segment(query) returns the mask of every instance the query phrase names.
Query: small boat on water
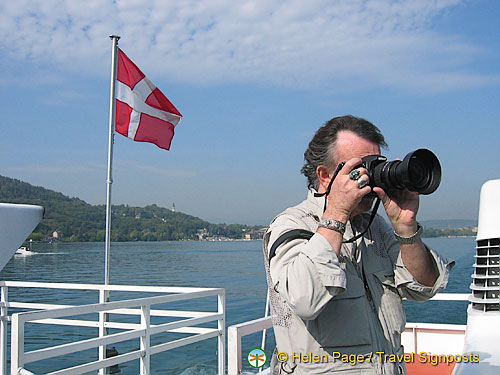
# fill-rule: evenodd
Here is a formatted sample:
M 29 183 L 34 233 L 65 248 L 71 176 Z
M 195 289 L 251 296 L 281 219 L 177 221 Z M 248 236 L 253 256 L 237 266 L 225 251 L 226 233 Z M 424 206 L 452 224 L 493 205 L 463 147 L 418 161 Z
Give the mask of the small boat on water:
M 24 256 L 33 254 L 33 253 L 30 248 L 26 247 L 27 246 L 23 246 L 19 248 L 16 250 L 15 255 L 17 255 Z
M 17 249 L 19 250 L 16 250 L 15 255 L 22 256 L 28 256 L 34 254 L 34 253 L 32 250 L 32 239 L 30 239 L 29 242 L 29 246 L 22 246 Z

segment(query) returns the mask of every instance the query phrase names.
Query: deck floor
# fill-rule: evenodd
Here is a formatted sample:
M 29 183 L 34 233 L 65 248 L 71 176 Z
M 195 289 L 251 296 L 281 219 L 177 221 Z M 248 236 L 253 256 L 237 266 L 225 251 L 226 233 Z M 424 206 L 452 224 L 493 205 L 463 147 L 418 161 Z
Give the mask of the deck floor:
M 408 375 L 450 375 L 454 368 L 455 363 L 447 365 L 446 363 L 441 363 L 437 365 L 433 365 L 430 363 L 421 363 L 419 360 L 419 355 L 415 353 L 414 362 L 412 363 L 406 363 Z

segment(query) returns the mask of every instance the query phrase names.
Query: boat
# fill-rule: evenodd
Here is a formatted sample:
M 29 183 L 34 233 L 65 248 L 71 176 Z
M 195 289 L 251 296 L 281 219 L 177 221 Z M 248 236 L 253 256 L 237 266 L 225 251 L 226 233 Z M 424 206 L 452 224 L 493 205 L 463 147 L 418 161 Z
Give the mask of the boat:
M 217 375 L 240 375 L 243 371 L 242 365 L 247 358 L 242 351 L 242 340 L 248 335 L 262 331 L 262 347 L 265 351 L 266 332 L 272 329 L 272 320 L 268 315 L 269 305 L 261 318 L 226 327 L 225 322 L 225 291 L 221 288 L 202 288 L 154 286 L 70 284 L 11 281 L 1 281 L 0 362 L 0 374 L 30 375 L 30 363 L 49 359 L 56 364 L 58 357 L 91 349 L 98 349 L 98 360 L 91 359 L 78 365 L 57 369 L 46 374 L 80 374 L 97 371 L 101 374 L 109 373 L 111 367 L 130 361 L 139 361 L 140 375 L 150 375 L 151 369 L 150 357 L 161 352 L 217 337 Z M 500 179 L 484 183 L 481 193 L 479 223 L 476 260 L 470 294 L 440 293 L 432 300 L 449 301 L 469 301 L 467 326 L 451 324 L 408 323 L 401 339 L 406 353 L 405 361 L 410 375 L 425 374 L 498 374 L 500 369 L 500 352 L 496 347 L 496 340 L 499 336 L 500 299 L 498 295 L 500 247 Z M 24 339 L 26 330 L 31 323 L 95 328 L 96 336 L 78 341 L 26 351 Z M 98 297 L 96 303 L 76 306 L 70 305 L 12 301 L 8 297 L 8 289 L 19 288 L 69 290 L 76 294 L 80 291 L 95 291 Z M 41 218 L 39 214 L 38 221 L 34 220 L 27 226 L 23 220 L 17 222 L 25 226 L 13 241 L 9 232 L 0 228 L 0 241 L 2 251 L 12 256 L 15 251 Z M 163 307 L 170 302 L 189 301 L 207 297 L 216 299 L 216 307 L 214 311 L 181 310 Z M 128 340 L 140 340 L 140 349 L 112 355 L 105 349 Z M 139 291 L 145 296 L 123 300 L 110 300 L 110 292 Z M 166 332 L 183 334 L 183 338 L 152 343 L 151 336 Z M 7 368 L 8 322 L 11 326 L 10 347 L 10 371 Z M 12 208 L 0 204 L 0 217 L 17 212 Z M 132 315 L 139 316 L 139 324 L 117 318 Z M 14 308 L 25 310 L 9 315 L 9 310 Z M 269 368 L 264 369 L 265 363 L 261 374 L 269 374 Z M 94 321 L 86 317 L 91 314 L 97 317 Z M 200 326 L 212 322 L 211 328 Z M 159 318 L 171 319 L 164 322 L 158 322 Z M 112 320 L 106 319 L 110 315 L 117 316 Z M 1 220 L 2 225 L 12 220 Z M 111 334 L 110 329 L 120 332 Z
M 25 246 L 22 246 L 16 250 L 15 255 L 23 256 L 32 255 L 33 253 L 29 248 Z
M 29 242 L 29 247 L 25 246 L 22 246 L 17 249 L 19 250 L 16 250 L 15 255 L 22 256 L 28 256 L 34 254 L 34 253 L 32 250 L 32 239 L 30 239 Z

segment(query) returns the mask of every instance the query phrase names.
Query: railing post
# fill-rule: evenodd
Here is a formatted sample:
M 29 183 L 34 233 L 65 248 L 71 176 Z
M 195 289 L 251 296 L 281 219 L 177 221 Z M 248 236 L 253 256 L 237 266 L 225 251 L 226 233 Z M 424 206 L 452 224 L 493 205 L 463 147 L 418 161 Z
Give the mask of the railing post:
M 417 336 L 418 330 L 417 332 L 417 327 L 413 327 L 413 331 L 414 347 L 414 353 L 418 353 L 417 344 Z
M 8 286 L 2 286 L 0 299 L 1 307 L 0 338 L 0 364 L 1 362 L 0 373 L 2 375 L 7 375 L 7 356 L 8 334 L 8 309 L 7 305 L 8 301 Z
M 108 320 L 108 314 L 105 312 L 99 312 L 99 337 L 103 337 L 107 335 L 107 330 L 105 324 Z M 105 303 L 109 301 L 109 292 L 104 286 L 99 289 L 99 303 L 101 304 Z M 99 347 L 99 361 L 106 359 L 106 347 L 107 346 L 103 345 Z M 101 368 L 99 371 L 99 375 L 106 375 L 106 368 Z
M 228 375 L 240 375 L 242 372 L 242 364 L 241 341 L 241 337 L 236 327 L 232 326 L 228 328 Z
M 265 310 L 264 317 L 266 317 L 269 315 L 270 303 L 270 296 L 269 291 L 268 289 L 267 293 Z M 261 350 L 265 351 L 267 329 L 263 329 L 262 334 Z M 261 373 L 264 369 L 264 366 L 258 369 L 260 370 L 257 372 Z
M 20 319 L 19 314 L 12 314 L 11 333 L 11 374 L 17 374 L 19 369 L 24 366 L 24 320 Z
M 225 290 L 222 290 L 218 295 L 218 314 L 222 314 L 222 318 L 218 320 L 218 328 L 219 332 L 218 341 L 218 375 L 225 375 L 225 358 L 226 354 L 225 345 L 226 338 L 225 323 Z
M 150 375 L 150 305 L 142 305 L 141 308 L 141 327 L 145 330 L 145 334 L 140 339 L 140 349 L 142 353 L 140 360 L 140 375 Z

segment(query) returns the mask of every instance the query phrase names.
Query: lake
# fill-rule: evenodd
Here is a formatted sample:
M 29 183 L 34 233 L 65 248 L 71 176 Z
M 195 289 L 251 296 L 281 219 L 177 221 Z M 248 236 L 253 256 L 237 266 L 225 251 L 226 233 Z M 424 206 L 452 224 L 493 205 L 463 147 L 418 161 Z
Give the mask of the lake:
M 112 244 L 110 279 L 112 284 L 167 286 L 221 287 L 226 289 L 226 320 L 228 326 L 264 316 L 266 287 L 261 241 L 195 242 L 174 241 L 170 242 L 133 242 Z M 14 256 L 0 274 L 0 280 L 101 284 L 104 279 L 104 243 L 54 243 L 32 245 L 35 254 L 27 256 Z M 153 356 L 151 362 L 152 374 L 212 375 L 216 373 L 216 339 L 207 341 Z M 475 239 L 470 237 L 460 238 L 437 238 L 425 239 L 426 244 L 444 256 L 455 260 L 457 264 L 452 272 L 446 292 L 469 293 L 475 253 Z M 466 314 L 467 302 L 451 302 L 432 301 L 424 303 L 405 302 L 409 322 L 418 322 L 466 324 Z M 61 329 L 65 338 L 80 339 L 95 331 L 90 328 L 60 327 L 37 325 L 29 325 L 26 330 L 26 350 L 32 350 L 44 345 L 48 340 L 54 345 L 61 343 Z M 80 295 L 75 302 L 70 293 L 59 293 L 49 290 L 37 291 L 36 295 L 17 288 L 9 290 L 9 300 L 40 301 L 63 304 L 96 303 L 96 296 Z M 260 344 L 261 336 L 256 334 L 244 338 L 242 352 L 246 353 Z M 53 362 L 47 361 L 26 366 L 38 375 L 53 369 Z M 120 365 L 121 375 L 138 375 L 138 363 Z M 269 357 L 275 345 L 271 336 L 266 351 Z M 78 357 L 67 356 L 64 361 L 77 363 Z M 130 348 L 117 346 L 118 351 L 122 353 Z M 249 365 L 244 371 L 250 372 Z M 49 340 L 46 334 L 52 334 Z

